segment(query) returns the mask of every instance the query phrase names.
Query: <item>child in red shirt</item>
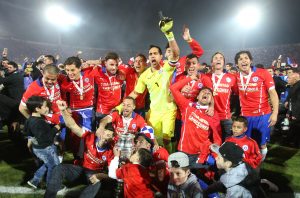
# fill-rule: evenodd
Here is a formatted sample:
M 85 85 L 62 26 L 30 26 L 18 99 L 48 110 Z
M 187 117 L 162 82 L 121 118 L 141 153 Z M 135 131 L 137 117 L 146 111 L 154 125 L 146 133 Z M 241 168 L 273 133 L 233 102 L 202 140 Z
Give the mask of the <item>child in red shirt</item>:
M 119 168 L 118 168 L 120 152 L 117 148 L 114 148 L 114 152 L 115 156 L 111 163 L 109 167 L 109 177 L 116 179 L 122 179 L 124 182 L 124 198 L 150 198 L 154 197 L 154 193 L 151 189 L 151 179 L 149 173 L 148 167 L 152 164 L 152 155 L 150 151 L 146 149 L 142 148 L 135 150 L 130 157 L 130 163 L 123 165 Z
M 247 130 L 248 121 L 247 120 L 244 116 L 239 116 L 234 119 L 233 120 L 232 131 L 233 135 L 225 140 L 225 142 L 231 142 L 235 143 L 239 146 L 244 150 L 244 162 L 248 163 L 251 167 L 256 168 L 259 166 L 262 160 L 262 155 L 260 152 L 260 150 L 256 141 L 246 135 L 245 133 Z

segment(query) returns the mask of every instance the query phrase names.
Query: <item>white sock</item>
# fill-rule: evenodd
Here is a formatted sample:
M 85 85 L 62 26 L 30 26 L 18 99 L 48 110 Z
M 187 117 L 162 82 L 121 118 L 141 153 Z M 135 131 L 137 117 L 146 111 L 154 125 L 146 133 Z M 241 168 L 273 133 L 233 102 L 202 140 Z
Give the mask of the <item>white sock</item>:
M 267 147 L 265 148 L 260 150 L 263 157 L 262 160 L 263 162 L 265 159 L 268 151 Z

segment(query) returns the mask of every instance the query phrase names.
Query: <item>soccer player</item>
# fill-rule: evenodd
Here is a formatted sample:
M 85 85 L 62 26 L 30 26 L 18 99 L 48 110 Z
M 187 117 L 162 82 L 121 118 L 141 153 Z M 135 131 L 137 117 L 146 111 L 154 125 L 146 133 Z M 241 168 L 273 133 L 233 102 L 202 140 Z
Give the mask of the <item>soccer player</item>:
M 110 113 L 111 110 L 121 103 L 121 88 L 124 80 L 124 76 L 119 75 L 118 72 L 118 66 L 119 58 L 118 54 L 114 53 L 115 52 L 111 52 L 106 55 L 105 60 L 105 67 L 98 68 L 99 73 L 100 74 L 96 76 L 95 81 L 98 87 L 98 95 L 97 102 L 96 117 L 97 121 L 99 121 L 103 118 Z
M 134 112 L 135 106 L 135 99 L 129 96 L 128 96 L 123 100 L 122 107 L 123 105 L 122 114 L 121 116 L 118 112 L 119 111 L 115 111 L 103 118 L 100 122 L 99 128 L 98 129 L 99 131 L 103 131 L 105 127 L 108 123 L 112 123 L 115 129 L 117 135 L 121 135 L 123 133 L 134 133 L 132 134 L 139 132 L 142 128 L 146 126 L 147 124 L 143 117 L 138 114 Z
M 140 94 L 144 92 L 147 87 L 150 95 L 150 109 L 147 115 L 147 123 L 151 125 L 154 129 L 157 140 L 160 145 L 164 145 L 167 150 L 171 151 L 171 146 L 170 141 L 174 134 L 174 129 L 176 114 L 176 105 L 173 101 L 171 95 L 169 91 L 169 80 L 175 68 L 175 66 L 179 58 L 179 49 L 172 31 L 171 30 L 173 26 L 173 20 L 164 17 L 164 21 L 160 21 L 160 26 L 161 30 L 165 35 L 168 39 L 172 54 L 169 58 L 169 62 L 166 62 L 162 68 L 160 64 L 162 57 L 162 52 L 159 46 L 151 45 L 149 51 L 149 59 L 151 67 L 146 70 L 139 78 L 136 86 L 134 90 L 130 95 L 131 97 L 136 98 Z
M 74 115 L 74 117 L 78 117 L 77 122 L 80 126 L 90 131 L 92 130 L 92 122 L 94 95 L 94 77 L 97 73 L 95 71 L 96 69 L 89 68 L 82 71 L 81 68 L 81 60 L 77 57 L 70 57 L 66 59 L 65 64 L 65 70 L 67 74 L 68 78 L 64 78 L 61 83 L 61 90 L 65 93 L 69 93 L 69 105 Z M 78 120 L 81 120 L 81 123 L 78 123 Z
M 247 118 L 248 122 L 248 128 L 246 132 L 247 136 L 254 138 L 260 146 L 262 155 L 264 160 L 267 153 L 267 143 L 270 139 L 270 127 L 275 125 L 277 121 L 278 110 L 279 106 L 279 101 L 278 96 L 276 92 L 274 82 L 272 77 L 268 71 L 264 69 L 260 69 L 255 67 L 251 67 L 253 59 L 251 53 L 248 51 L 239 51 L 235 56 L 235 63 L 238 65 L 240 72 L 237 73 L 237 80 L 239 92 L 239 97 L 241 105 L 241 114 Z M 270 100 L 271 106 L 270 106 L 269 102 Z
M 26 106 L 26 102 L 30 96 L 40 96 L 48 100 L 52 103 L 50 112 L 46 118 L 48 121 L 54 124 L 58 124 L 59 122 L 59 114 L 60 116 L 59 110 L 56 103 L 57 100 L 61 100 L 61 94 L 59 84 L 57 83 L 57 79 L 59 71 L 59 70 L 56 66 L 52 65 L 48 65 L 44 67 L 43 72 L 43 76 L 32 83 L 30 85 L 27 89 L 23 95 L 21 102 L 19 106 L 19 111 L 23 114 L 25 118 L 29 118 L 30 116 Z
M 190 166 L 195 168 L 200 167 L 207 161 L 210 153 L 209 147 L 212 143 L 221 144 L 221 140 L 219 132 L 218 132 L 216 123 L 211 116 L 209 116 L 205 113 L 209 105 L 213 99 L 212 90 L 206 87 L 203 87 L 197 97 L 197 101 L 198 102 L 194 103 L 187 99 L 182 95 L 180 91 L 184 85 L 188 82 L 192 80 L 197 80 L 197 76 L 192 76 L 178 82 L 171 86 L 170 88 L 174 98 L 181 112 L 183 124 L 181 131 L 181 135 L 180 140 L 178 146 L 178 150 L 184 152 L 189 155 L 190 162 Z
M 135 58 L 133 63 L 133 67 L 120 65 L 119 67 L 119 71 L 124 72 L 124 73 L 126 80 L 126 86 L 125 91 L 124 98 L 128 96 L 134 89 L 141 74 L 146 70 L 147 66 L 147 58 L 142 54 L 137 54 Z M 148 92 L 147 89 L 141 94 L 138 95 L 136 99 L 136 106 L 135 111 L 143 117 L 145 118 L 145 104 L 146 96 Z
M 223 140 L 227 137 L 231 136 L 231 128 L 232 124 L 230 108 L 230 97 L 233 90 L 237 93 L 236 77 L 233 75 L 229 73 L 224 73 L 224 67 L 225 59 L 224 55 L 220 52 L 216 52 L 212 57 L 211 60 L 211 64 L 213 69 L 212 74 L 206 74 L 210 77 L 213 84 L 214 106 L 214 108 L 217 113 L 220 120 L 222 131 L 222 140 Z
M 64 178 L 72 182 L 78 180 L 76 179 L 83 178 L 89 184 L 81 193 L 81 197 L 95 197 L 101 187 L 102 179 L 108 177 L 108 175 L 104 173 L 105 168 L 107 168 L 110 162 L 113 158 L 113 152 L 110 142 L 111 144 L 114 134 L 114 130 L 111 125 L 107 125 L 104 131 L 96 131 L 96 133 L 93 133 L 82 128 L 78 126 L 67 110 L 67 105 L 65 101 L 57 101 L 57 105 L 60 110 L 67 127 L 71 129 L 71 131 L 81 138 L 83 138 L 85 143 L 84 150 L 84 155 L 83 162 L 82 166 L 75 165 L 71 164 L 61 164 L 55 167 L 49 180 L 45 194 L 45 197 L 55 197 L 61 186 Z
M 225 140 L 227 142 L 232 142 L 236 144 L 241 147 L 244 151 L 244 162 L 248 163 L 252 168 L 256 168 L 260 165 L 262 158 L 262 154 L 261 156 L 260 150 L 256 141 L 246 135 L 245 133 L 247 130 L 248 121 L 247 120 L 244 116 L 239 116 L 234 119 L 233 120 L 232 129 L 233 135 Z

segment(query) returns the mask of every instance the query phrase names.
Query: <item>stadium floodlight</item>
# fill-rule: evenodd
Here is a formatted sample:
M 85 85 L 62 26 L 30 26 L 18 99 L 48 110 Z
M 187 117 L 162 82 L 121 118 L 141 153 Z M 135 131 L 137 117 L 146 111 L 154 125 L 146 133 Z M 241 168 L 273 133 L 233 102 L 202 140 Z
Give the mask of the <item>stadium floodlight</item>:
M 237 16 L 237 19 L 242 28 L 251 28 L 255 26 L 260 20 L 261 16 L 261 13 L 258 7 L 253 5 L 249 5 L 241 9 Z
M 51 23 L 60 27 L 64 27 L 66 28 L 72 26 L 76 26 L 80 24 L 80 19 L 79 17 L 68 12 L 62 7 L 57 5 L 52 5 L 47 8 L 45 13 L 48 21 Z

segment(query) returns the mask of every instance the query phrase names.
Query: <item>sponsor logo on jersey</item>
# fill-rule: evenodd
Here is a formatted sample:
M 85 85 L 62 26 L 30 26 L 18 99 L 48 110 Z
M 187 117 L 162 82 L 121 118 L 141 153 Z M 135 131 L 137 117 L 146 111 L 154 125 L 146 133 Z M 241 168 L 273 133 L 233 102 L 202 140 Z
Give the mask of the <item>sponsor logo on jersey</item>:
M 226 79 L 227 84 L 228 83 L 232 82 L 231 81 L 231 80 L 228 76 Z
M 258 77 L 254 77 L 251 79 L 255 82 L 259 81 L 258 80 Z
M 136 128 L 136 124 L 132 124 L 132 128 L 135 129 Z
M 107 157 L 106 159 L 106 156 L 102 156 L 102 160 L 106 161 Z
M 203 86 L 203 84 L 202 83 L 198 83 L 198 88 L 202 88 Z
M 87 84 L 89 82 L 89 78 L 85 78 L 84 80 Z

